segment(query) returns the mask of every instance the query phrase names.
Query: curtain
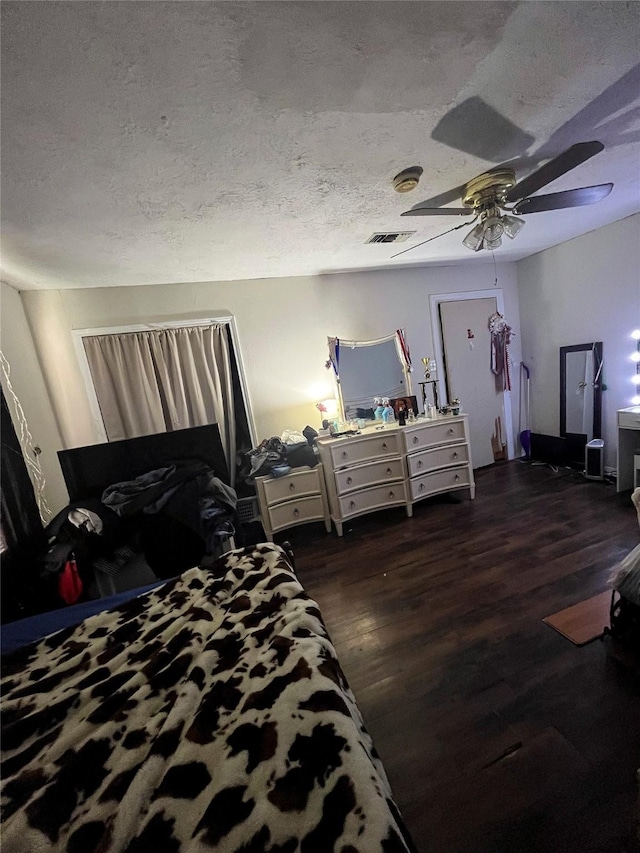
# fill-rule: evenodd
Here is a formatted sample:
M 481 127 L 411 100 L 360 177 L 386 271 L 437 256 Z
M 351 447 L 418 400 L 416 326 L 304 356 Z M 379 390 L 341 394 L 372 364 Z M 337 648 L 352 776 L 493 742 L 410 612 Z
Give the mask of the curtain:
M 83 342 L 107 435 L 110 441 L 214 423 L 218 424 L 233 486 L 235 471 L 236 437 L 233 380 L 226 323 L 213 325 L 109 335 L 85 337 Z
M 36 500 L 34 489 L 3 391 L 0 388 L 1 432 L 1 442 L 0 495 L 1 499 L 0 534 L 1 569 L 0 574 L 0 622 L 4 623 L 39 612 L 40 602 L 44 588 L 39 576 L 39 568 L 34 558 L 47 548 L 47 539 Z
M 45 542 L 44 530 L 36 500 L 33 485 L 29 476 L 23 453 L 4 394 L 4 390 L 0 389 L 1 430 L 0 503 L 1 507 L 0 524 L 3 546 L 2 550 L 12 549 L 18 546 L 24 550 L 35 550 Z

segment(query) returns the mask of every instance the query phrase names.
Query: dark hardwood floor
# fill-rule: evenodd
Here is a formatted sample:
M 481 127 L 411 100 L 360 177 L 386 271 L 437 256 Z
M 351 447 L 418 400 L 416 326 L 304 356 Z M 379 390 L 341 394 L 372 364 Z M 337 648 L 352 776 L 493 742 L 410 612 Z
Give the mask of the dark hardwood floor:
M 638 522 L 630 501 L 618 498 L 612 485 L 590 481 L 568 471 L 511 462 L 478 471 L 476 501 L 464 493 L 417 504 L 413 520 L 397 509 L 358 519 L 346 526 L 343 540 L 315 525 L 287 531 L 276 539 L 292 541 L 298 573 L 309 594 L 318 601 L 345 672 L 388 773 L 395 797 L 419 851 L 450 853 L 633 851 L 638 821 L 635 773 L 640 764 L 640 692 L 637 669 L 612 657 L 606 643 L 599 640 L 578 648 L 542 622 L 542 618 L 604 590 L 610 568 L 638 542 Z

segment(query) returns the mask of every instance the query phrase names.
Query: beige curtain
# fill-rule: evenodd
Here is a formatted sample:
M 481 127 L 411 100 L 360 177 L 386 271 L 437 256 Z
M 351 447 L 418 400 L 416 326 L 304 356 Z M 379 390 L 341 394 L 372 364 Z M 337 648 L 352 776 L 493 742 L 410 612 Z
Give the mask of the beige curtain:
M 218 424 L 233 486 L 235 466 L 236 442 L 233 385 L 226 324 L 88 337 L 82 338 L 108 439 L 114 440 L 214 423 Z

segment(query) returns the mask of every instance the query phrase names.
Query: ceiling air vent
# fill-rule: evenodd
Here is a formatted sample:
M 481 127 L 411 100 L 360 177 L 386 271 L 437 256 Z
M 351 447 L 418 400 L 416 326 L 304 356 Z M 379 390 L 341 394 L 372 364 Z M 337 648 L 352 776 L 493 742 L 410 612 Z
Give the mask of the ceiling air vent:
M 396 243 L 403 242 L 416 233 L 415 231 L 403 231 L 401 232 L 375 233 L 366 241 L 367 244 L 374 243 Z

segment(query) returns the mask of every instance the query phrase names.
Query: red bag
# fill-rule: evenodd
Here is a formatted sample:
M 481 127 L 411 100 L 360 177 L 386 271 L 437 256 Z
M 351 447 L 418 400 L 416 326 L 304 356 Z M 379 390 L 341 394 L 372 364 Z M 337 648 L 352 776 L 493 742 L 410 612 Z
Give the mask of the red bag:
M 83 589 L 83 585 L 79 575 L 75 559 L 71 558 L 66 562 L 63 570 L 60 574 L 58 580 L 58 591 L 60 596 L 68 605 L 76 603 L 82 595 Z

